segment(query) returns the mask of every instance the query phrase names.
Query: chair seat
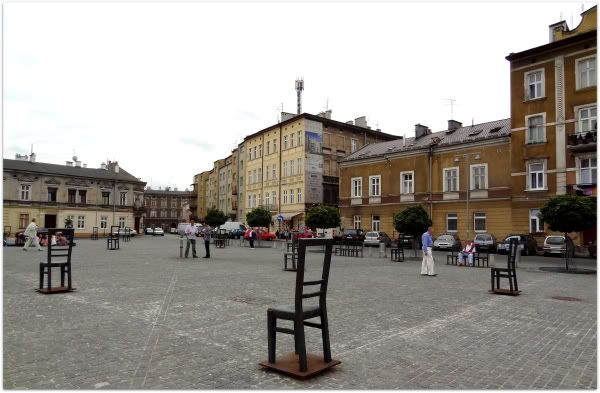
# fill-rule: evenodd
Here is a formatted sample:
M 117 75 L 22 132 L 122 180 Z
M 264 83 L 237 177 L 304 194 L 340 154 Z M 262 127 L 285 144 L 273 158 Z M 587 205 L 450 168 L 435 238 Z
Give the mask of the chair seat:
M 281 305 L 279 306 L 275 306 L 268 309 L 268 313 L 270 311 L 274 313 L 275 317 L 280 319 L 293 320 L 295 315 L 295 305 Z M 312 318 L 320 315 L 320 309 L 319 305 L 304 305 L 303 308 L 304 319 Z

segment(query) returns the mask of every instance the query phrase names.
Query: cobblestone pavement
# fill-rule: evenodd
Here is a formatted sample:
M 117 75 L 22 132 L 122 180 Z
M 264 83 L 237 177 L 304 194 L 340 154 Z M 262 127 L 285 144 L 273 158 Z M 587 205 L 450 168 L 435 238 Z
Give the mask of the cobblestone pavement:
M 266 310 L 271 305 L 292 302 L 295 273 L 283 271 L 282 248 L 240 248 L 238 240 L 225 249 L 211 249 L 211 259 L 179 259 L 179 239 L 169 235 L 159 238 L 144 236 L 121 243 L 121 250 L 107 251 L 105 241 L 78 240 L 74 250 L 73 279 L 77 292 L 44 296 L 34 291 L 38 282 L 38 264 L 46 254 L 13 247 L 4 247 L 3 384 L 5 389 L 245 389 L 333 388 L 356 389 L 516 389 L 597 388 L 597 292 L 596 275 L 565 274 L 540 271 L 539 266 L 561 266 L 559 258 L 524 257 L 517 272 L 522 295 L 513 297 L 488 294 L 490 269 L 447 266 L 443 252 L 436 255 L 436 277 L 420 277 L 420 261 L 394 262 L 377 256 L 377 250 L 366 251 L 364 259 L 334 256 L 331 269 L 328 308 L 333 358 L 343 363 L 326 373 L 304 382 L 261 369 L 257 362 L 267 359 Z M 321 354 L 320 331 L 307 328 L 307 352 Z M 293 351 L 292 337 L 280 333 L 277 344 L 278 355 Z M 320 273 L 317 261 L 322 254 L 308 253 L 307 275 Z M 577 266 L 596 268 L 596 260 L 577 259 Z M 578 298 L 573 301 L 559 300 L 552 297 Z M 506 256 L 495 259 L 498 265 L 504 263 Z

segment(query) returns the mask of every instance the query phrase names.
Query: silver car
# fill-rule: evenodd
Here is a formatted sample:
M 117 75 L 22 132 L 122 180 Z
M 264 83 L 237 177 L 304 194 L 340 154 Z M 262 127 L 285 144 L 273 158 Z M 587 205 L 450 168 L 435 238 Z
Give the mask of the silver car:
M 484 249 L 489 249 L 491 253 L 492 252 L 495 252 L 496 248 L 496 240 L 494 236 L 490 234 L 485 233 L 483 234 L 479 234 L 475 235 L 474 239 L 474 243 L 476 247 L 477 250 Z
M 433 250 L 461 250 L 461 243 L 457 236 L 450 234 L 444 234 L 437 237 L 433 243 Z

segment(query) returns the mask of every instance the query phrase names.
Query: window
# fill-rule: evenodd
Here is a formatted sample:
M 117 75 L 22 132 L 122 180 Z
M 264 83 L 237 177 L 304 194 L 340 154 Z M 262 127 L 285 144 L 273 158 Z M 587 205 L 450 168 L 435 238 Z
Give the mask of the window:
M 253 195 L 252 196 L 252 207 L 254 207 L 252 208 L 257 207 L 256 194 L 255 194 Z
M 290 160 L 290 176 L 294 176 L 294 160 Z
M 576 84 L 578 89 L 589 87 L 596 86 L 596 57 L 594 56 L 589 58 L 579 59 L 576 64 Z
M 351 181 L 352 188 L 351 191 L 351 197 L 362 197 L 362 178 L 358 177 L 359 178 L 352 178 Z
M 120 228 L 124 228 L 125 226 L 125 217 L 121 216 L 120 215 L 118 222 L 119 220 L 119 226 Z
M 79 193 L 78 203 L 86 204 L 87 203 L 87 199 L 86 194 L 87 196 L 86 190 L 79 190 L 78 195 Z
M 586 107 L 578 109 L 578 131 L 580 132 L 597 131 L 597 109 L 595 105 L 591 107 Z
M 67 215 L 66 218 L 72 222 L 70 223 L 74 223 L 74 220 L 75 216 L 73 215 Z
M 539 217 L 540 210 L 538 209 L 530 209 L 530 233 L 544 232 L 544 225 L 542 221 Z
M 56 202 L 57 200 L 57 188 L 54 188 L 48 187 L 48 201 L 51 202 Z
M 270 194 L 271 193 L 267 192 L 265 194 L 265 203 L 267 207 L 268 208 L 270 204 Z
M 302 131 L 298 131 L 297 134 L 297 142 L 298 146 L 301 146 L 302 144 Z
M 107 228 L 107 226 L 108 216 L 101 216 L 100 219 L 100 228 L 103 229 Z
M 258 195 L 257 202 L 257 206 L 262 206 L 262 193 L 259 193 Z
M 597 160 L 594 156 L 594 158 L 584 158 L 580 159 L 580 163 L 579 184 L 596 184 L 597 172 Z
M 544 163 L 531 163 L 528 165 L 529 179 L 529 190 L 540 190 L 544 189 Z
M 176 208 L 177 206 L 177 201 L 174 199 L 172 199 L 171 202 L 171 208 Z
M 161 207 L 167 207 L 167 200 L 166 198 L 162 198 L 161 203 Z M 123 200 L 123 195 L 121 195 L 121 200 Z M 123 202 L 122 203 L 123 205 Z
M 282 203 L 285 204 L 289 203 L 288 202 L 288 195 L 287 190 L 284 190 L 283 193 L 283 199 Z
M 277 152 L 277 141 L 275 138 L 273 141 L 273 152 Z
M 252 207 L 251 201 L 252 203 L 251 196 L 252 195 L 248 195 L 248 203 L 247 207 L 250 208 Z
M 23 229 L 27 227 L 29 223 L 29 214 L 27 214 L 21 213 L 19 216 L 19 229 Z
M 443 168 L 444 176 L 444 185 L 443 192 L 457 192 L 458 190 L 459 178 L 458 167 L 453 167 L 449 168 Z
M 157 203 L 156 199 L 153 199 L 151 202 L 151 207 L 156 207 Z
M 410 171 L 408 172 L 401 172 L 400 174 L 401 188 L 400 193 L 403 194 L 413 194 L 414 192 L 413 181 L 414 175 L 414 171 Z
M 290 148 L 294 147 L 295 139 L 295 135 L 296 134 L 292 133 L 290 135 Z
M 376 176 L 369 176 L 369 185 L 370 183 L 369 190 L 369 196 L 381 196 L 380 181 L 381 180 L 379 175 Z
M 300 175 L 302 174 L 302 160 L 303 159 L 299 158 L 297 160 L 297 174 Z
M 361 216 L 357 215 L 354 215 L 353 218 L 353 228 L 356 229 L 360 229 L 361 227 Z
M 248 171 L 248 184 L 252 184 L 252 171 Z
M 120 195 L 120 204 L 121 206 L 125 206 L 127 203 L 127 192 L 121 192 Z
M 258 146 L 258 157 L 262 157 L 262 144 Z
M 23 184 L 21 186 L 20 196 L 20 200 L 22 200 L 26 201 L 30 200 L 31 194 L 31 185 Z
M 270 141 L 267 141 L 266 144 L 266 155 L 269 155 L 270 153 Z
M 289 190 L 290 204 L 294 204 L 295 203 L 294 200 L 294 190 L 292 189 Z
M 542 69 L 525 73 L 525 88 L 526 100 L 530 100 L 540 98 L 544 96 L 544 70 Z
M 258 181 L 261 182 L 262 182 L 262 168 L 258 168 Z
M 351 153 L 355 152 L 357 150 L 358 140 L 353 138 L 351 140 Z
M 76 203 L 76 194 L 77 190 L 73 189 L 68 189 L 68 203 Z
M 85 216 L 79 215 L 77 221 L 77 228 L 82 229 L 85 227 Z
M 110 203 L 110 192 L 103 191 L 101 194 L 102 198 L 102 204 L 105 205 L 109 205 Z
M 177 210 L 173 209 L 171 211 L 171 215 L 169 216 L 173 217 L 177 217 Z
M 301 188 L 297 188 L 297 201 L 298 203 L 302 203 L 302 195 Z
M 155 209 L 151 209 L 150 213 L 150 217 L 156 217 L 156 211 Z
M 450 232 L 455 232 L 457 231 L 458 223 L 457 214 L 455 213 L 447 213 L 446 217 L 447 227 L 447 231 Z
M 470 190 L 480 190 L 488 188 L 487 179 L 486 172 L 487 174 L 487 164 L 471 165 L 471 185 Z
M 253 183 L 257 183 L 258 181 L 257 170 L 253 170 L 252 174 L 253 176 Z
M 380 230 L 380 216 L 372 216 L 372 231 L 379 232 Z
M 267 181 L 269 179 L 270 165 L 267 165 L 266 168 L 265 173 L 265 177 Z
M 273 206 L 276 206 L 277 202 L 276 201 L 276 193 L 274 190 L 272 193 L 272 200 Z
M 282 177 L 287 177 L 287 161 L 283 161 L 283 173 Z
M 273 164 L 272 169 L 272 178 L 275 179 L 276 179 L 276 164 Z
M 284 144 L 283 149 L 287 149 L 288 147 L 288 137 L 286 134 L 284 137 Z
M 474 231 L 477 232 L 485 232 L 486 230 L 486 213 L 476 212 L 474 214 Z
M 255 145 L 253 149 L 254 153 L 254 159 L 258 158 L 257 157 L 257 148 Z
M 545 131 L 544 122 L 545 114 L 526 116 L 527 131 L 526 139 L 526 143 L 530 144 L 533 143 L 541 143 L 545 142 Z

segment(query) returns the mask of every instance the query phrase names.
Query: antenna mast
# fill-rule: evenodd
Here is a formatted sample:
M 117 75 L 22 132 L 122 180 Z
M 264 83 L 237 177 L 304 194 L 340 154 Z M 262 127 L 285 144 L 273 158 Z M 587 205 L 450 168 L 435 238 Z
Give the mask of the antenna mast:
M 447 98 L 444 100 L 450 101 L 451 111 L 451 115 L 450 119 L 453 120 L 454 120 L 453 111 L 454 102 L 457 100 L 453 98 Z
M 302 78 L 298 78 L 295 82 L 295 88 L 297 92 L 297 114 L 301 114 L 302 112 L 301 94 L 304 89 L 304 83 Z

